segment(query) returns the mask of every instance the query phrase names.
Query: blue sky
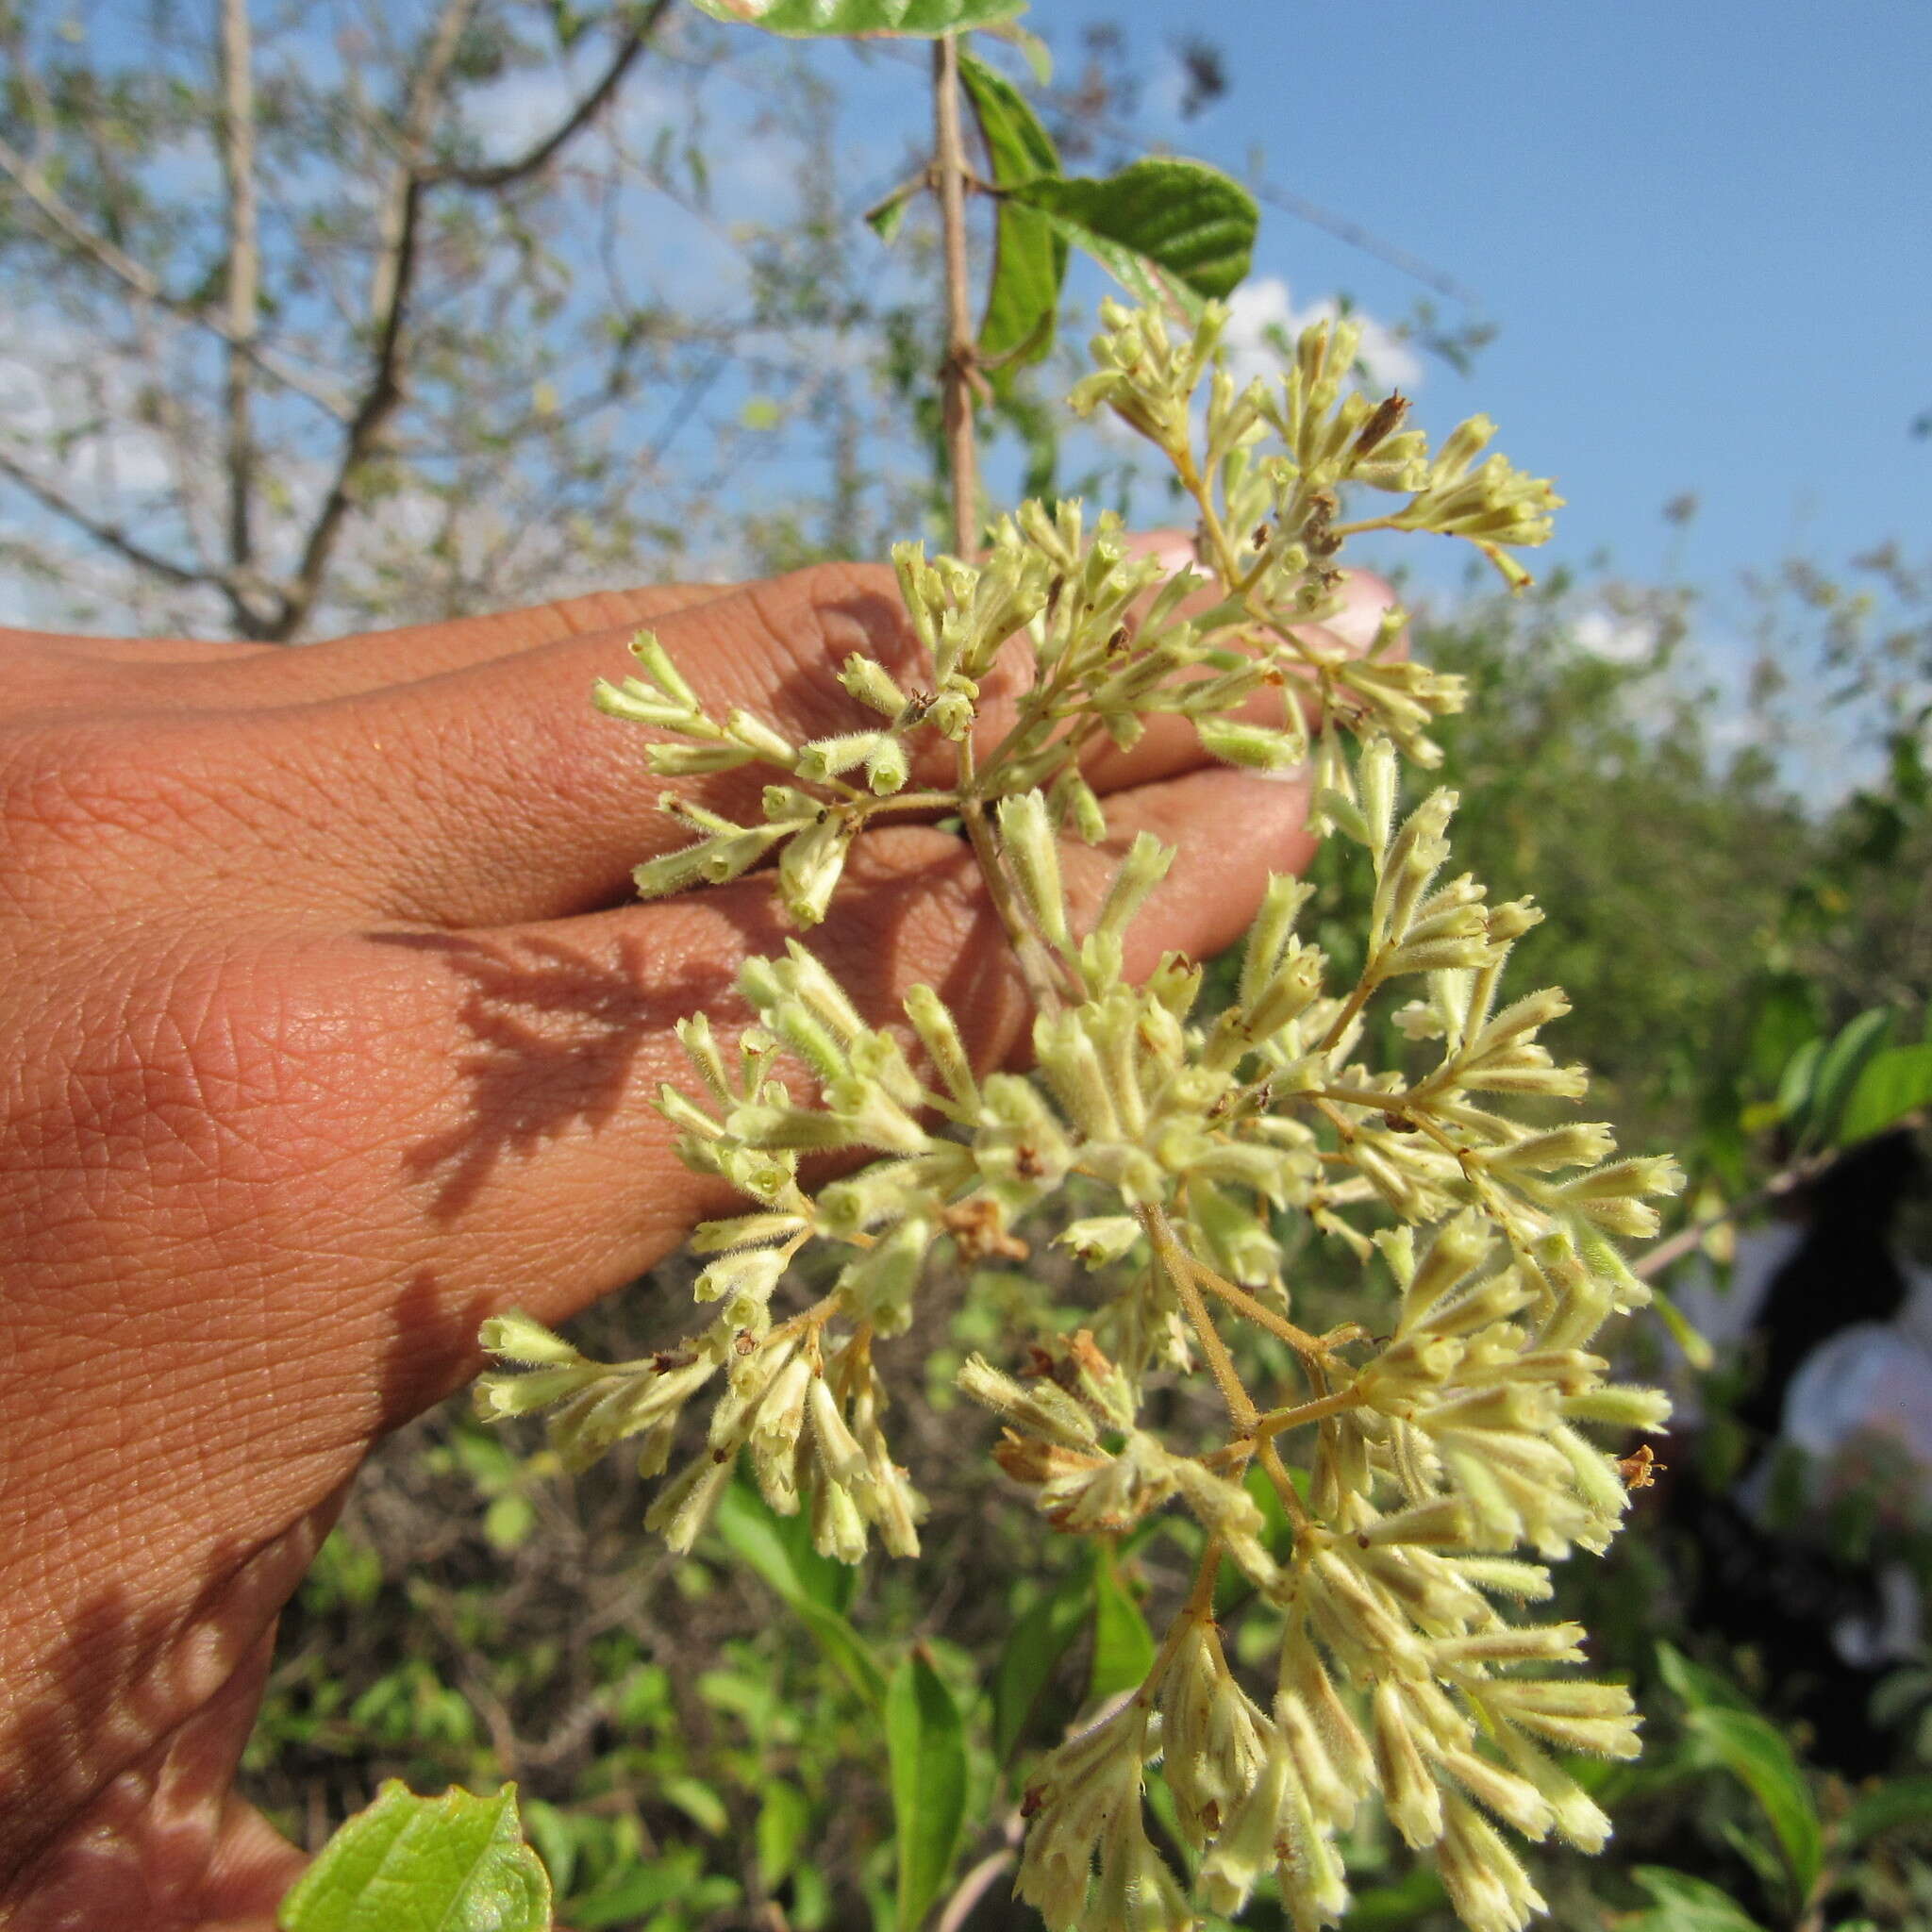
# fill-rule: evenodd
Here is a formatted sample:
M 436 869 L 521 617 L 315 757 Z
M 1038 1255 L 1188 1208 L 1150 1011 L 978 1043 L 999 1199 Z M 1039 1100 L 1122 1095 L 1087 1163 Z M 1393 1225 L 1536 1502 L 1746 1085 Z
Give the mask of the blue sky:
M 1579 563 L 1602 551 L 1619 571 L 1653 577 L 1673 562 L 1721 603 L 1737 573 L 1799 547 L 1830 561 L 1890 534 L 1923 555 L 1932 535 L 1932 443 L 1908 432 L 1932 403 L 1932 142 L 1926 138 L 1932 6 L 1626 1 L 1611 7 L 1492 2 L 1477 10 L 1398 0 L 1361 9 L 1251 0 L 1211 9 L 1206 29 L 1227 49 L 1231 94 L 1191 124 L 1173 113 L 1173 86 L 1149 90 L 1146 129 L 1241 175 L 1258 144 L 1268 177 L 1449 272 L 1501 328 L 1468 381 L 1432 361 L 1417 397 L 1424 420 L 1436 429 L 1478 406 L 1496 418 L 1512 457 L 1556 475 L 1569 503 L 1553 554 Z M 1342 289 L 1375 314 L 1407 311 L 1421 285 L 1303 222 L 1268 210 L 1255 272 L 1286 279 L 1295 304 Z M 1198 8 L 1142 0 L 1124 15 L 1135 43 L 1151 54 L 1204 19 Z M 1066 47 L 1065 22 L 1108 16 L 1108 8 L 1042 0 L 1030 18 Z M 1660 506 L 1678 491 L 1696 491 L 1701 509 L 1674 557 Z
M 1467 380 L 1432 358 L 1414 386 L 1420 420 L 1439 433 L 1478 408 L 1501 425 L 1500 445 L 1524 466 L 1554 475 L 1568 502 L 1550 558 L 1652 581 L 1674 572 L 1700 591 L 1706 635 L 1736 658 L 1747 618 L 1737 579 L 1798 549 L 1827 567 L 1889 536 L 1917 558 L 1932 552 L 1932 442 L 1909 430 L 1932 400 L 1932 145 L 1923 134 L 1932 66 L 1932 4 L 1909 0 L 1831 7 L 1783 0 L 1621 0 L 1613 7 L 1499 0 L 1474 10 L 1413 0 L 1348 8 L 1275 0 L 1037 0 L 1028 21 L 1057 46 L 1063 84 L 1078 77 L 1083 25 L 1111 19 L 1126 30 L 1129 66 L 1145 75 L 1139 135 L 1280 185 L 1442 270 L 1477 300 L 1439 304 L 1446 324 L 1484 319 L 1501 331 Z M 748 135 L 759 101 L 724 75 L 713 130 L 718 216 L 707 223 L 651 201 L 626 235 L 626 257 L 681 304 L 742 313 L 745 272 L 722 230 L 741 211 L 781 220 L 797 196 L 796 147 Z M 1405 316 L 1424 287 L 1382 260 L 1271 206 L 1255 259 L 1255 312 L 1300 313 L 1341 292 L 1387 322 Z M 890 182 L 926 124 L 919 72 L 836 46 L 813 50 L 845 98 L 840 142 L 858 177 L 847 200 L 855 209 Z M 567 78 L 543 67 L 514 75 L 491 96 L 491 144 L 508 150 L 553 119 Z M 1195 121 L 1181 121 L 1175 42 L 1204 30 L 1224 49 L 1232 91 Z M 649 62 L 626 96 L 626 125 L 639 144 L 679 112 L 690 72 Z M 736 369 L 677 437 L 679 459 L 699 459 L 730 431 L 756 373 Z M 210 158 L 184 152 L 173 188 L 215 183 Z M 1660 508 L 1684 491 L 1701 506 L 1688 531 L 1667 528 Z M 652 441 L 667 404 L 648 396 L 625 434 Z M 130 0 L 95 0 L 90 15 L 104 37 Z M 905 276 L 904 249 L 873 271 L 881 289 Z M 1447 558 L 1423 568 L 1424 582 L 1453 578 Z M 1075 300 L 1099 293 L 1096 276 L 1074 285 Z

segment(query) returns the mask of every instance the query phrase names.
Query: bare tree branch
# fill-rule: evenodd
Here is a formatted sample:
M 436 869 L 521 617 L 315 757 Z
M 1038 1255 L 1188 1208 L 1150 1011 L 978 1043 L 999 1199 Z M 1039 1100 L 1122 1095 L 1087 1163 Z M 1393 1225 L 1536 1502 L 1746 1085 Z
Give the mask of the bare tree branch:
M 424 197 L 433 185 L 454 185 L 488 191 L 507 186 L 540 170 L 577 134 L 613 94 L 638 55 L 670 10 L 670 0 L 655 0 L 618 47 L 601 77 L 553 130 L 519 158 L 493 168 L 465 171 L 425 166 L 424 155 L 460 38 L 472 14 L 474 0 L 447 0 L 408 94 L 397 163 L 380 214 L 382 245 L 372 278 L 370 311 L 377 341 L 366 385 L 345 435 L 334 478 L 310 528 L 296 573 L 285 591 L 280 613 L 258 635 L 285 641 L 304 625 L 320 592 L 330 558 L 353 503 L 358 475 L 378 447 L 389 421 L 403 400 L 402 348 L 416 270 Z
M 303 625 L 320 593 L 325 575 L 353 500 L 358 475 L 378 445 L 385 426 L 404 397 L 399 366 L 408 299 L 414 283 L 424 181 L 423 154 L 462 35 L 474 11 L 475 0 L 445 0 L 409 90 L 403 114 L 398 157 L 386 189 L 378 219 L 379 250 L 372 272 L 368 311 L 375 342 L 368 375 L 345 433 L 333 477 L 306 539 L 296 573 L 283 591 L 280 612 L 258 634 L 284 642 Z
M 237 343 L 227 316 L 205 304 L 175 295 L 151 272 L 110 241 L 93 232 L 82 216 L 54 192 L 42 171 L 0 138 L 0 173 L 11 179 L 51 229 L 79 257 L 117 279 L 136 296 L 233 344 L 261 373 L 341 420 L 347 420 L 353 411 L 341 393 L 258 342 Z
M 97 517 L 74 500 L 57 484 L 22 465 L 4 449 L 0 449 L 0 472 L 42 505 L 127 562 L 169 583 L 179 586 L 208 587 L 220 590 L 240 611 L 248 586 L 226 571 L 176 561 L 133 540 L 121 525 Z
M 230 563 L 245 567 L 253 557 L 252 509 L 255 458 L 251 415 L 252 394 L 250 352 L 258 331 L 260 253 L 256 175 L 253 42 L 247 0 L 222 0 L 219 64 L 222 100 L 222 160 L 228 199 L 228 258 L 226 266 L 226 305 L 229 334 L 225 391 L 227 425 L 227 544 Z
M 451 185 L 478 190 L 492 190 L 510 185 L 538 172 L 583 128 L 613 96 L 634 61 L 654 35 L 671 8 L 672 0 L 654 0 L 634 27 L 622 37 L 603 75 L 549 133 L 538 140 L 519 158 L 498 164 L 475 167 L 442 166 L 425 176 L 429 185 Z

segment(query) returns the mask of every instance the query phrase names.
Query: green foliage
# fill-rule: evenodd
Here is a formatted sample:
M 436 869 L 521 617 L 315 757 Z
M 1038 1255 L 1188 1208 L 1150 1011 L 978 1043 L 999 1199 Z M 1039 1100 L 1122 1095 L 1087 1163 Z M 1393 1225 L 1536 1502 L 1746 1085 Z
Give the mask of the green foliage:
M 1009 367 L 1045 359 L 1055 346 L 1059 300 L 1068 258 L 1068 242 L 1045 215 L 1008 194 L 998 201 L 993 264 L 977 344 L 978 355 L 999 382 L 1010 389 Z M 959 57 L 960 75 L 987 148 L 993 184 L 1003 190 L 1060 174 L 1059 157 L 1049 133 L 1017 88 L 991 65 L 963 51 Z
M 1098 1551 L 1093 1561 L 1093 1626 L 1092 1657 L 1088 1690 L 1089 1704 L 1098 1706 L 1142 1682 L 1156 1656 L 1156 1644 L 1141 1608 L 1123 1584 L 1111 1552 Z
M 725 1543 L 779 1594 L 841 1674 L 875 1711 L 886 1708 L 889 1683 L 883 1667 L 842 1612 L 852 1591 L 851 1571 L 811 1548 L 809 1518 L 777 1516 L 750 1487 L 734 1483 L 722 1499 L 713 1524 Z
M 897 1932 L 917 1932 L 952 1867 L 965 1815 L 969 1766 L 964 1728 L 958 1705 L 924 1645 L 916 1646 L 893 1674 L 885 1707 L 885 1731 L 894 1818 L 897 1859 Z
M 1631 1874 L 1655 1902 L 1651 1909 L 1620 1921 L 1626 1932 L 1765 1932 L 1730 1896 L 1709 1882 L 1687 1874 L 1651 1866 L 1638 1866 Z
M 903 35 L 931 37 L 987 26 L 1011 20 L 1024 10 L 1027 0 L 691 0 L 703 11 L 724 23 L 754 25 L 766 32 L 791 37 L 860 37 L 870 35 Z
M 1044 217 L 1057 234 L 1095 257 L 1137 299 L 1196 313 L 1200 301 L 1229 293 L 1246 275 L 1257 224 L 1257 205 L 1244 188 L 1201 162 L 1149 157 L 1105 179 L 1043 176 L 1013 187 L 1009 197 Z
M 513 1785 L 490 1799 L 454 1789 L 436 1799 L 416 1797 L 398 1782 L 389 1782 L 367 1809 L 346 1823 L 284 1898 L 276 1921 L 282 1932 L 547 1932 L 551 1924 L 551 1888 L 542 1863 L 523 1840 Z

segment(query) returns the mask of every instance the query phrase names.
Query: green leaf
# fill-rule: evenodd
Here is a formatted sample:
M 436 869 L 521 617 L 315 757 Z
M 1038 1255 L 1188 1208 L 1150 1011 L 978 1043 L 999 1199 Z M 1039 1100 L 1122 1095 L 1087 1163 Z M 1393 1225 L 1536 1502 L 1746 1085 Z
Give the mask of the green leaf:
M 1247 273 L 1259 213 L 1253 197 L 1231 178 L 1202 163 L 1172 158 L 1146 158 L 1108 177 L 1042 178 L 1008 189 L 1008 198 L 1041 211 L 1067 241 L 1090 252 L 1139 299 L 1166 302 L 1192 314 L 1201 299 L 1229 294 Z
M 1715 1352 L 1708 1339 L 1691 1324 L 1666 1292 L 1652 1284 L 1651 1310 L 1661 1322 L 1690 1367 L 1699 1374 L 1708 1371 L 1715 1362 Z
M 674 1774 L 661 1779 L 658 1787 L 658 1795 L 683 1812 L 700 1830 L 712 1837 L 722 1836 L 730 1826 L 730 1816 L 724 1801 L 715 1790 L 695 1777 L 685 1774 Z
M 417 1797 L 396 1779 L 383 1783 L 374 1803 L 346 1822 L 284 1897 L 275 1922 L 282 1932 L 546 1932 L 552 1924 L 550 1885 L 541 1861 L 522 1838 L 514 1784 L 487 1798 L 455 1788 L 436 1798 Z
M 1655 1650 L 1661 1677 L 1674 1694 L 1691 1710 L 1713 1707 L 1736 1710 L 1757 1715 L 1757 1710 L 1743 1692 L 1722 1674 L 1690 1661 L 1671 1643 L 1658 1641 Z
M 886 1729 L 897 1851 L 897 1932 L 916 1932 L 952 1867 L 963 1822 L 967 1781 L 967 1755 L 963 1722 L 954 1698 L 920 1644 L 894 1673 L 886 1704 Z
M 1024 10 L 1025 0 L 693 0 L 693 4 L 711 17 L 728 24 L 753 24 L 770 32 L 793 37 L 847 36 L 888 34 L 931 37 L 985 26 L 1010 20 Z
M 1079 1633 L 1092 1606 L 1092 1579 L 1084 1569 L 1035 1604 L 1016 1623 L 1001 1653 L 992 1680 L 992 1724 L 994 1756 L 1004 1765 L 1024 1735 L 1058 1664 Z
M 756 1853 L 760 1882 L 767 1892 L 774 1891 L 791 1873 L 810 1823 L 809 1806 L 801 1791 L 793 1785 L 776 1781 L 765 1786 L 755 1829 Z
M 748 1486 L 739 1480 L 724 1492 L 713 1524 L 725 1544 L 790 1606 L 828 1658 L 874 1709 L 882 1708 L 886 1694 L 886 1674 L 861 1637 L 841 1612 L 853 1584 L 850 1569 L 818 1554 L 809 1544 L 809 1524 L 803 1513 L 793 1518 L 778 1518 Z
M 1881 1833 L 1910 1824 L 1932 1827 L 1932 1774 L 1894 1777 L 1855 1799 L 1838 1826 L 1844 1846 L 1854 1847 Z
M 669 1846 L 647 1862 L 630 1865 L 603 1886 L 570 1900 L 569 1914 L 575 1932 L 634 1932 L 639 1925 L 666 1924 L 652 1915 L 674 1902 L 678 1915 L 667 1923 L 683 1926 L 739 1903 L 741 1888 L 728 1878 L 704 1873 L 702 1857 L 689 1846 Z
M 1639 1865 L 1631 1874 L 1656 1903 L 1653 1909 L 1621 1922 L 1632 1932 L 1763 1932 L 1763 1928 L 1726 1893 L 1706 1880 L 1666 1868 Z
M 885 245 L 891 246 L 900 229 L 912 198 L 919 190 L 919 184 L 912 184 L 893 192 L 869 209 L 863 218 Z
M 714 1515 L 714 1525 L 728 1546 L 771 1587 L 789 1599 L 799 1597 L 842 1614 L 850 1601 L 857 1575 L 850 1567 L 822 1555 L 811 1545 L 809 1519 L 804 1511 L 785 1518 L 774 1512 L 741 1475 L 724 1492 Z
M 1122 1584 L 1109 1555 L 1103 1555 L 1097 1559 L 1094 1576 L 1094 1635 L 1092 1666 L 1089 1688 L 1089 1699 L 1096 1704 L 1142 1683 L 1155 1658 L 1156 1645 L 1141 1612 Z
M 1822 1033 L 1824 1022 L 1819 987 L 1809 976 L 1790 972 L 1768 973 L 1761 986 L 1749 1045 L 1749 1068 L 1754 1085 L 1759 1092 L 1774 1085 L 1782 1069 L 1805 1042 Z
M 1807 1897 L 1823 1860 L 1823 1834 L 1818 1815 L 1800 1766 L 1784 1735 L 1766 1720 L 1751 1712 L 1707 1707 L 1691 1712 L 1686 1723 L 1695 1750 L 1705 1761 L 1723 1766 L 1750 1790 L 1773 1828 L 1792 1879 L 1795 1897 Z
M 1908 1114 L 1932 1104 L 1932 1043 L 1884 1048 L 1864 1064 L 1852 1089 L 1836 1136 L 1839 1145 L 1848 1146 L 1888 1129 Z
M 1845 1105 L 1865 1065 L 1887 1042 L 1896 1017 L 1890 1008 L 1869 1009 L 1850 1020 L 1821 1056 L 1812 1086 L 1811 1107 L 1805 1129 L 1806 1138 L 1821 1144 L 1833 1144 Z
M 982 360 L 994 365 L 993 379 L 1020 364 L 1041 360 L 1052 352 L 1069 243 L 1045 215 L 1008 199 L 1001 200 L 996 223 L 994 264 L 977 346 Z M 991 66 L 962 50 L 959 58 L 960 76 L 986 142 L 994 184 L 1004 189 L 1061 174 L 1058 154 L 1050 135 L 1019 91 Z
M 1776 1101 L 1778 1117 L 1790 1125 L 1794 1136 L 1803 1132 L 1808 1115 L 1818 1063 L 1825 1046 L 1823 1038 L 1809 1040 L 1794 1053 L 1785 1066 L 1778 1083 Z
M 1053 80 L 1054 65 L 1050 48 L 1039 35 L 1014 22 L 1007 22 L 991 25 L 987 30 L 990 36 L 1005 42 L 1018 49 L 1025 60 L 1037 85 L 1042 88 L 1049 87 Z

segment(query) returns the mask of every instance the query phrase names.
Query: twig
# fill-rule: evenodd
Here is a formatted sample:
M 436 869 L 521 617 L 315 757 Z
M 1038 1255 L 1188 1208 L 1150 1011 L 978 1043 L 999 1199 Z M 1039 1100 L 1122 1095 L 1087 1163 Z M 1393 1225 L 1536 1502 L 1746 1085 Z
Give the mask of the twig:
M 34 474 L 0 448 L 0 475 L 4 475 L 46 508 L 126 561 L 168 582 L 183 586 L 209 586 L 223 591 L 234 602 L 242 583 L 233 572 L 175 561 L 132 539 L 121 525 L 97 517 L 64 493 L 59 487 Z
M 228 198 L 228 257 L 225 274 L 228 353 L 225 385 L 227 424 L 227 546 L 230 564 L 245 568 L 254 555 L 251 523 L 254 464 L 250 353 L 258 331 L 259 308 L 259 221 L 257 191 L 252 37 L 247 0 L 222 0 L 220 56 L 222 96 L 221 157 Z
M 82 217 L 53 191 L 42 172 L 4 140 L 0 138 L 0 173 L 10 178 L 45 223 L 79 256 L 116 279 L 139 298 L 236 346 L 258 371 L 342 421 L 354 412 L 342 393 L 255 341 L 236 342 L 228 315 L 204 303 L 175 295 L 156 276 L 110 241 L 94 233 Z
M 493 190 L 510 185 L 541 171 L 612 98 L 633 62 L 648 43 L 670 10 L 672 0 L 654 0 L 642 18 L 622 38 L 603 75 L 547 134 L 538 139 L 517 158 L 490 166 L 467 167 L 447 164 L 423 172 L 421 178 L 426 186 L 453 185 L 475 190 Z
M 951 35 L 937 38 L 934 44 L 935 158 L 941 220 L 948 324 L 947 349 L 941 371 L 943 428 L 949 458 L 955 552 L 968 563 L 975 559 L 977 528 L 977 483 L 972 390 L 975 340 L 971 318 L 966 222 L 964 207 L 965 165 L 959 116 L 958 48 Z
M 936 1924 L 935 1932 L 958 1932 L 987 1891 L 1016 1861 L 1016 1851 L 1009 1845 L 986 1856 L 971 1868 L 947 1900 Z M 1017 1825 L 1019 1816 L 1016 1812 L 1013 1823 Z
M 1822 1150 L 1788 1164 L 1756 1191 L 1686 1225 L 1675 1234 L 1658 1242 L 1631 1264 L 1632 1272 L 1641 1279 L 1653 1278 L 1697 1247 L 1712 1228 L 1743 1217 L 1798 1189 L 1824 1171 L 1837 1157 L 1834 1151 Z

